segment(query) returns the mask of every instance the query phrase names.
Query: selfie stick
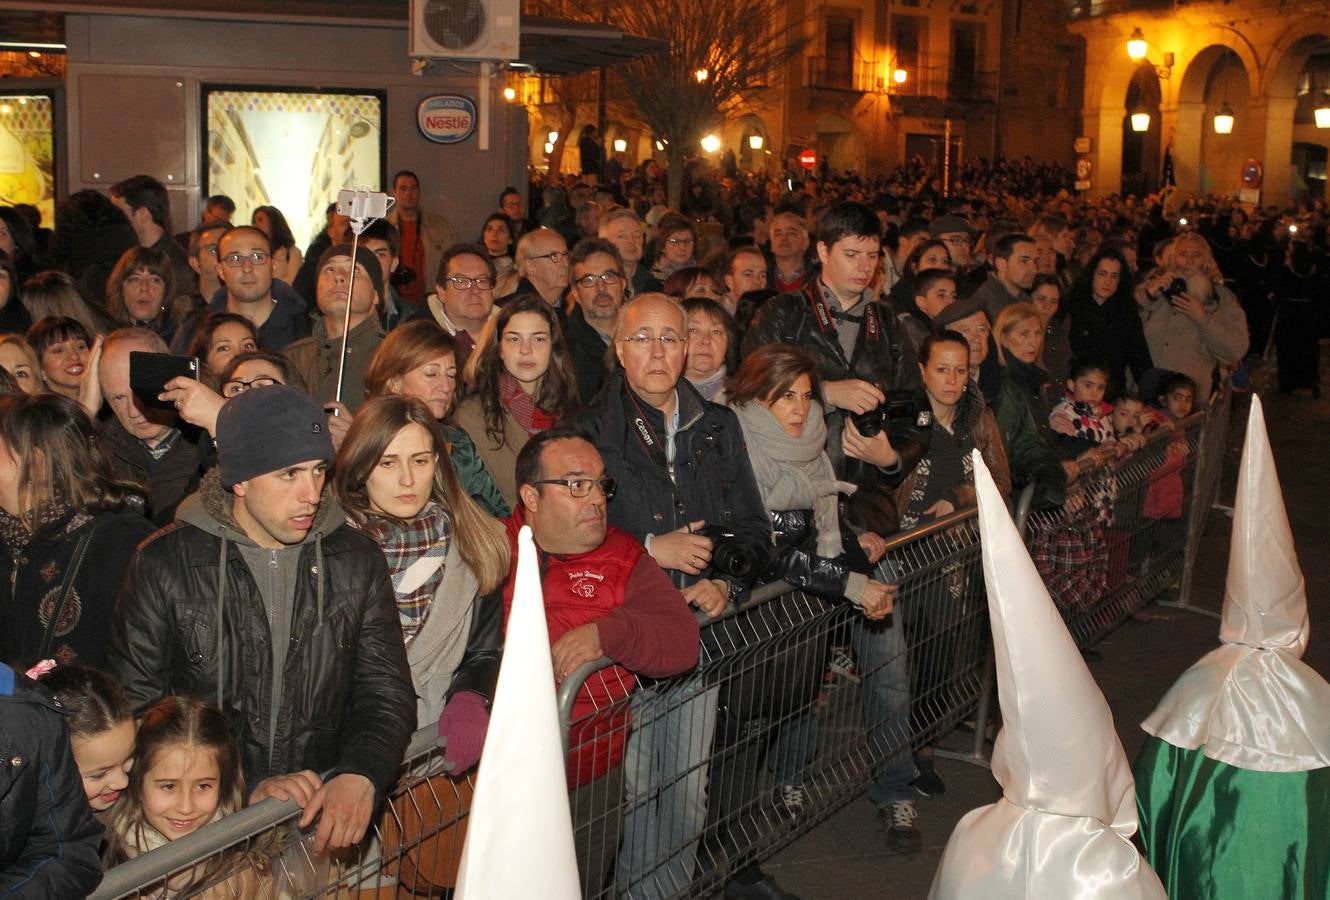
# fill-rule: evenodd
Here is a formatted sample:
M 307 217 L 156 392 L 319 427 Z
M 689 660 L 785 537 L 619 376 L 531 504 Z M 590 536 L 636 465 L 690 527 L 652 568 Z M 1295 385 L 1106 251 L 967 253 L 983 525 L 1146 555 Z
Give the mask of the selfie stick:
M 374 194 L 366 186 L 354 189 L 351 206 L 350 226 L 353 232 L 353 238 L 351 260 L 351 274 L 348 282 L 347 297 L 345 308 L 335 394 L 335 401 L 341 403 L 349 330 L 349 323 L 357 264 L 358 240 L 360 235 L 376 218 L 367 214 Z M 389 197 L 385 211 L 395 205 L 395 199 Z

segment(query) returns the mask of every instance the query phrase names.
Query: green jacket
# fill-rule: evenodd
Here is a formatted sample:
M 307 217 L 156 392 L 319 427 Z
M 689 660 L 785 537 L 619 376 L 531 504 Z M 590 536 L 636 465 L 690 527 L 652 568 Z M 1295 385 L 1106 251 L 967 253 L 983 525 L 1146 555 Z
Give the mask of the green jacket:
M 442 430 L 450 448 L 449 456 L 462 487 L 485 511 L 498 518 L 508 517 L 512 511 L 481 458 L 473 441 L 466 431 L 451 425 L 443 425 Z
M 1000 434 L 1008 456 L 1013 486 L 1019 489 L 1032 482 L 1036 485 L 1035 507 L 1060 504 L 1065 497 L 1066 474 L 1056 453 L 1044 437 L 1031 415 L 1023 388 L 1004 366 L 998 400 L 994 409 Z

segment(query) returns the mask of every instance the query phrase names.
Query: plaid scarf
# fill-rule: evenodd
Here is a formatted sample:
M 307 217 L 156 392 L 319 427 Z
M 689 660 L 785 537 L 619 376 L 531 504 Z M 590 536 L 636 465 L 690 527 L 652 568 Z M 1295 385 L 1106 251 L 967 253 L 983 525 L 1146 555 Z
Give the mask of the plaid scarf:
M 447 511 L 432 501 L 412 520 L 405 523 L 390 518 L 373 518 L 359 526 L 359 530 L 379 543 L 386 557 L 395 595 L 405 642 L 408 646 L 424 626 L 434 594 L 443 580 L 445 559 L 451 540 L 451 523 Z M 403 577 L 407 569 L 420 559 L 439 559 L 439 566 L 413 589 L 402 590 Z
M 506 371 L 500 373 L 499 394 L 501 404 L 513 417 L 516 422 L 530 436 L 548 429 L 555 423 L 556 417 L 538 407 L 532 395 L 523 390 L 520 383 Z

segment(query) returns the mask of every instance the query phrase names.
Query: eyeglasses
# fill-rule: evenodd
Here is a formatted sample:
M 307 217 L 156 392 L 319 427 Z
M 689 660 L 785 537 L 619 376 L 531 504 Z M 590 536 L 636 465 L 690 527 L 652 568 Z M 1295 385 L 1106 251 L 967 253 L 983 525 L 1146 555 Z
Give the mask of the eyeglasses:
M 556 484 L 566 486 L 573 498 L 584 498 L 589 496 L 593 487 L 598 487 L 608 501 L 615 495 L 616 485 L 615 479 L 611 477 L 603 477 L 599 479 L 545 479 L 531 482 L 535 485 L 548 484 Z
M 671 334 L 656 336 L 645 334 L 636 334 L 619 340 L 635 349 L 646 350 L 656 341 L 666 350 L 673 350 L 683 345 L 683 339 L 677 335 Z
M 530 259 L 535 260 L 548 260 L 554 262 L 562 262 L 567 260 L 569 256 L 568 250 L 559 250 L 544 254 L 531 256 Z
M 224 397 L 231 398 L 252 388 L 275 385 L 281 383 L 271 376 L 261 375 L 249 380 L 234 379 L 223 384 L 222 391 Z
M 963 235 L 952 235 L 942 237 L 941 240 L 945 243 L 958 246 L 968 246 L 974 243 L 971 237 Z
M 693 237 L 689 236 L 690 237 L 671 237 L 666 239 L 666 243 L 673 245 L 691 245 L 695 242 Z
M 576 284 L 584 288 L 594 288 L 598 282 L 609 286 L 613 286 L 619 284 L 623 278 L 622 274 L 616 271 L 607 271 L 599 274 L 587 274 L 576 279 Z
M 474 288 L 484 291 L 491 290 L 494 285 L 493 281 L 488 276 L 470 277 L 459 275 L 451 275 L 446 278 L 447 282 L 457 289 L 465 291 Z
M 255 266 L 263 265 L 271 258 L 271 254 L 261 250 L 255 250 L 245 254 L 235 252 L 219 257 L 222 263 L 229 268 L 241 268 L 247 261 Z

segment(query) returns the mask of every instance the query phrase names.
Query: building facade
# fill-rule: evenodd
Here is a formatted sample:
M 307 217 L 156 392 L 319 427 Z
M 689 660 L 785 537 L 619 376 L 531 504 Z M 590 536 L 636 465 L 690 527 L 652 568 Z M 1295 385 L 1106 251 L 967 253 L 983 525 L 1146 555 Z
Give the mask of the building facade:
M 1330 128 L 1330 19 L 1322 3 L 1268 0 L 1182 3 L 1075 1 L 1070 29 L 1085 39 L 1087 58 L 1083 112 L 1084 134 L 1091 139 L 1092 193 L 1102 194 L 1159 187 L 1164 156 L 1170 156 L 1177 187 L 1182 194 L 1236 195 L 1246 202 L 1278 205 L 1323 197 L 1330 131 L 1316 126 L 1316 108 L 1324 108 L 1323 123 Z M 1144 130 L 1133 130 L 1132 113 Z

